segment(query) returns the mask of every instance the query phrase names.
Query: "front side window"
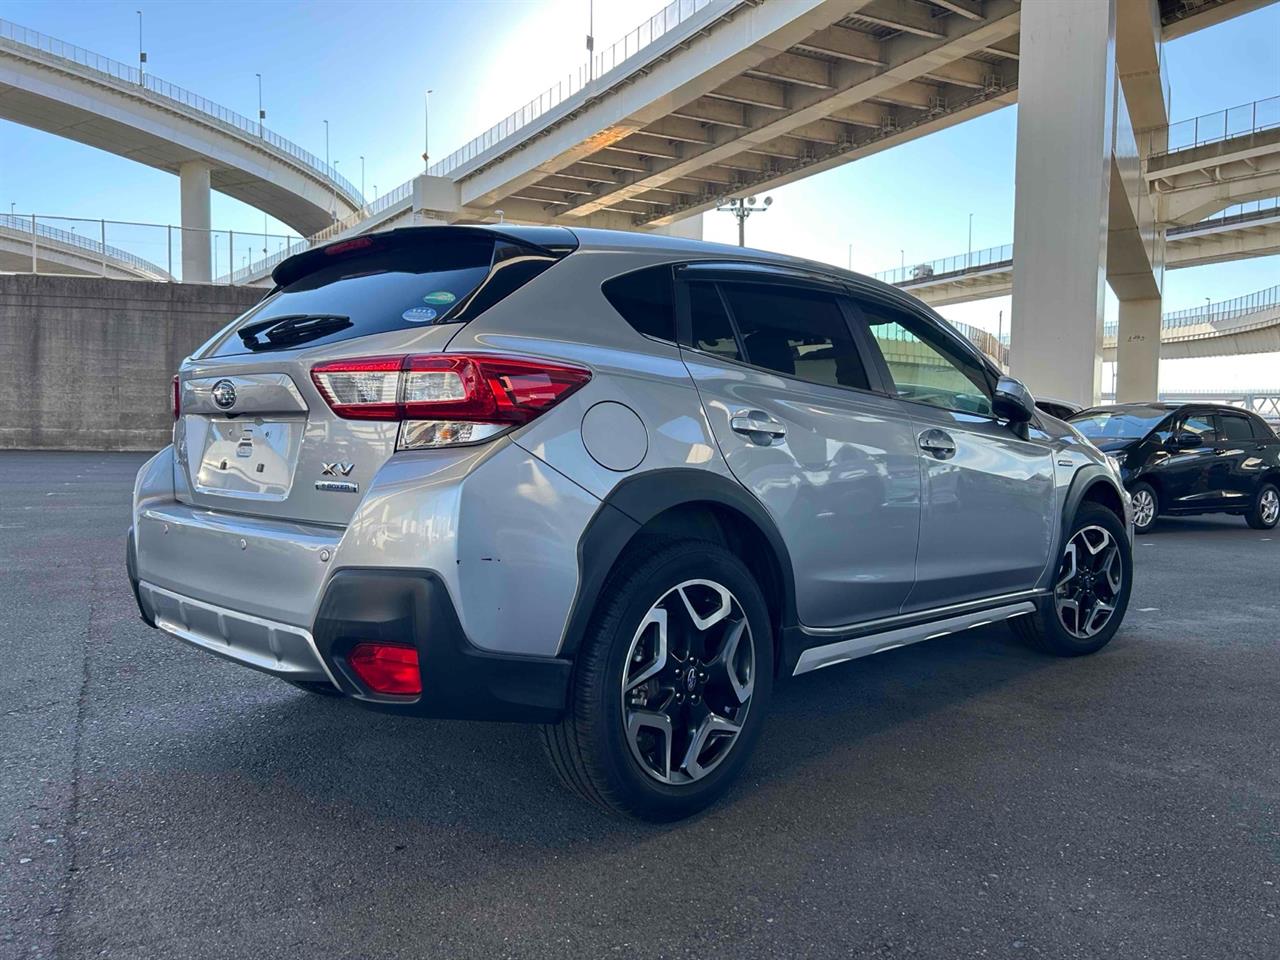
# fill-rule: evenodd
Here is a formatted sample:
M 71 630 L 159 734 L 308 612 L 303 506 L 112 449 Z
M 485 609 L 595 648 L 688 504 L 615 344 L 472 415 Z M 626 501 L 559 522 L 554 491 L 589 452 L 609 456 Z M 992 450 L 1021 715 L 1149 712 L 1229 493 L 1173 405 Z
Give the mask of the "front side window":
M 906 313 L 872 302 L 861 302 L 859 306 L 888 366 L 897 396 L 903 399 L 952 410 L 989 416 L 993 414 L 986 375 L 979 362 L 955 349 L 938 336 L 922 321 Z
M 735 322 L 749 364 L 817 384 L 867 390 L 869 386 L 866 372 L 838 300 L 834 294 L 788 286 L 754 283 L 724 283 L 720 285 Z
M 1199 435 L 1205 443 L 1213 442 L 1216 436 L 1216 432 L 1211 415 L 1196 415 L 1185 417 L 1178 429 L 1177 433 L 1187 433 Z

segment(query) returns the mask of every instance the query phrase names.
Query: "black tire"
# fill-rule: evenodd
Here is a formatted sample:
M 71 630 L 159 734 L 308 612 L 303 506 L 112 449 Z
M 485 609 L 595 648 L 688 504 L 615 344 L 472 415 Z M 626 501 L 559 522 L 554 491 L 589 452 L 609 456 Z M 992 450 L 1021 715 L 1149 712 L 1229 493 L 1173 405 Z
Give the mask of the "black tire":
M 1078 656 L 1094 653 L 1109 643 L 1122 623 L 1129 602 L 1132 586 L 1132 548 L 1123 523 L 1112 511 L 1096 504 L 1086 503 L 1078 511 L 1063 541 L 1064 547 L 1053 580 L 1054 593 L 1040 601 L 1037 612 L 1010 620 L 1010 625 L 1018 637 L 1033 647 L 1057 656 Z M 1091 528 L 1101 528 L 1107 532 L 1117 546 L 1122 578 L 1111 615 L 1096 633 L 1087 637 L 1079 636 L 1069 630 L 1059 615 L 1056 600 L 1056 589 L 1068 564 L 1067 549 L 1078 533 Z
M 1160 511 L 1160 501 L 1156 490 L 1150 485 L 1144 482 L 1139 482 L 1129 491 L 1134 504 L 1134 533 L 1143 534 L 1149 533 L 1154 527 Z M 1152 504 L 1149 516 L 1144 523 L 1139 523 L 1140 514 L 1145 515 L 1138 509 L 1143 497 L 1149 497 Z
M 771 618 L 759 587 L 745 565 L 722 545 L 700 540 L 652 540 L 628 552 L 608 579 L 577 657 L 565 716 L 558 724 L 542 726 L 542 739 L 551 764 L 566 787 L 610 812 L 656 822 L 669 822 L 689 817 L 717 801 L 730 787 L 749 758 L 763 724 L 771 693 L 774 660 Z M 678 586 L 692 580 L 711 580 L 728 590 L 738 605 L 749 629 L 741 636 L 751 644 L 751 690 L 736 738 L 702 777 L 683 783 L 664 782 L 646 770 L 634 752 L 624 725 L 623 683 L 632 664 L 634 638 L 651 609 Z M 710 687 L 701 708 L 705 714 L 712 711 Z M 670 764 L 668 774 L 683 775 Z M 670 733 L 665 748 L 672 753 Z
M 1252 529 L 1265 530 L 1275 529 L 1280 518 L 1280 512 L 1275 511 L 1274 503 L 1280 503 L 1280 489 L 1273 483 L 1268 482 L 1261 485 L 1255 496 L 1251 509 L 1245 515 L 1248 524 Z

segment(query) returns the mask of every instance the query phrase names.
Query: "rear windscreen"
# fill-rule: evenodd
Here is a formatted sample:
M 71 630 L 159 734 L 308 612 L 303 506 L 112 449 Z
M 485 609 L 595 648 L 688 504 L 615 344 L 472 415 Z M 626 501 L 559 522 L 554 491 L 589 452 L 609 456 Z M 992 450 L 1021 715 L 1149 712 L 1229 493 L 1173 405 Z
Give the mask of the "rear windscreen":
M 345 254 L 281 288 L 243 316 L 208 356 L 254 353 L 335 342 L 389 331 L 446 322 L 461 310 L 489 275 L 494 262 L 495 242 L 493 237 L 480 236 L 441 243 L 419 243 Z

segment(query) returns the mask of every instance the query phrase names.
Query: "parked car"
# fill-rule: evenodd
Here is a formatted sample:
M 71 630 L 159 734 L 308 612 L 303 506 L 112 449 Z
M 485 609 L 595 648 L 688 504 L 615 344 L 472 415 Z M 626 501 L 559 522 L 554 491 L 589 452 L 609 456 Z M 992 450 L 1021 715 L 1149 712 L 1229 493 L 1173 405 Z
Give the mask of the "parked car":
M 1022 384 L 999 376 L 972 345 L 916 300 L 874 280 L 775 254 L 633 233 L 508 226 L 408 228 L 317 247 L 276 266 L 274 291 L 185 360 L 175 381 L 174 442 L 139 471 L 127 563 L 143 620 L 167 634 L 304 688 L 399 714 L 540 722 L 551 763 L 569 787 L 605 808 L 659 821 L 687 816 L 716 800 L 742 770 L 764 722 L 775 681 L 892 648 L 1005 620 L 1026 640 L 1063 657 L 1096 652 L 1112 638 L 1125 614 L 1132 582 L 1129 500 L 1106 458 L 1067 426 L 1040 415 Z
M 1158 516 L 1221 513 L 1240 515 L 1255 529 L 1273 529 L 1280 518 L 1280 437 L 1256 414 L 1233 406 L 1217 404 L 1130 403 L 1091 408 L 1072 417 L 1069 423 L 1114 459 L 1133 501 L 1135 530 L 1143 534 L 1152 528 Z
M 1035 402 L 1038 409 L 1060 420 L 1067 420 L 1083 409 L 1081 405 L 1068 401 L 1037 396 Z

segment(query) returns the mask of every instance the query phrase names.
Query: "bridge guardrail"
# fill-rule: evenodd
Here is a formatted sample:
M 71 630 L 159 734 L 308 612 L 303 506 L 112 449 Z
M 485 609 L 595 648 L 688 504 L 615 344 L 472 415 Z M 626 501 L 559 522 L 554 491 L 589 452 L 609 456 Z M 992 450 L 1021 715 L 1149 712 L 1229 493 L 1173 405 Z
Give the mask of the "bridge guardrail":
M 488 150 L 583 90 L 594 81 L 636 55 L 684 21 L 713 3 L 721 3 L 728 9 L 744 0 L 673 0 L 659 12 L 593 57 L 589 61 L 490 128 L 428 169 L 429 175 L 444 176 Z
M 1158 157 L 1182 150 L 1222 141 L 1247 134 L 1280 127 L 1280 96 L 1274 96 L 1203 115 L 1168 125 L 1167 146 L 1149 152 L 1149 157 Z
M 279 253 L 300 240 L 297 236 L 230 230 L 200 230 L 176 225 L 14 213 L 0 215 L 0 233 L 10 239 L 20 238 L 22 246 L 19 273 L 61 273 L 47 265 L 52 255 L 68 247 L 74 248 L 98 265 L 98 272 L 105 274 L 107 268 L 131 268 L 144 275 L 138 278 L 181 282 L 184 238 L 199 234 L 208 234 L 213 283 L 233 283 L 231 264 L 238 261 L 246 268 L 255 253 L 273 248 Z
M 909 264 L 872 274 L 876 278 L 892 285 L 944 276 L 979 268 L 999 265 L 1012 262 L 1013 250 L 1012 243 L 916 264 Z
M 25 47 L 111 79 L 135 86 L 158 96 L 185 106 L 203 115 L 207 119 L 239 133 L 267 143 L 338 186 L 347 196 L 362 204 L 363 198 L 359 191 L 333 167 L 299 146 L 250 119 L 188 90 L 126 64 L 0 18 L 0 43 L 23 52 L 21 48 Z

